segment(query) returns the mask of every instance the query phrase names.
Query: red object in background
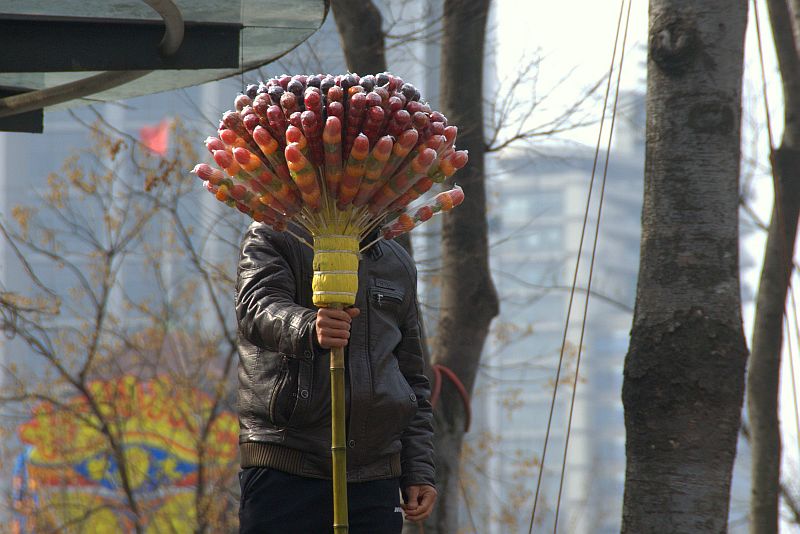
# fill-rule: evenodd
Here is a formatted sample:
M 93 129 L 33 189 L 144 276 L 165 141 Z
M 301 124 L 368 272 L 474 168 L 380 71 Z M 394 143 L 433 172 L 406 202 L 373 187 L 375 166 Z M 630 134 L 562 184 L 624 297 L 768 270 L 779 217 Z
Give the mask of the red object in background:
M 140 140 L 143 145 L 153 152 L 161 156 L 165 156 L 167 152 L 169 144 L 169 130 L 171 123 L 171 119 L 164 119 L 155 125 L 142 126 L 139 131 Z

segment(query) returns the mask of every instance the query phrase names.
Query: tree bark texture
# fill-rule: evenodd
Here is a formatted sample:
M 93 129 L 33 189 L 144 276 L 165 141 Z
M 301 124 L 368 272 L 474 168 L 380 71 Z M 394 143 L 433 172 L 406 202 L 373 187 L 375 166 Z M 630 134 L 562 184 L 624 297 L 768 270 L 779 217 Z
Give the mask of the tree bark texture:
M 622 533 L 723 533 L 727 528 L 731 476 L 741 418 L 747 350 L 742 329 L 738 251 L 738 221 L 741 97 L 744 37 L 747 13 L 747 0 L 728 1 L 650 0 L 645 181 L 639 277 L 630 346 L 625 362 L 622 398 L 625 412 L 627 458 Z
M 378 8 L 370 0 L 332 0 L 331 4 L 335 21 L 345 57 L 348 69 L 352 72 L 362 75 L 384 72 L 388 69 L 385 51 L 385 33 L 383 29 L 383 18 Z M 410 236 L 407 232 L 394 239 L 401 244 L 413 257 L 413 249 Z
M 784 100 L 784 133 L 780 147 L 771 155 L 776 194 L 767 239 L 757 298 L 754 324 L 752 353 L 749 365 L 747 385 L 751 443 L 751 533 L 756 534 L 770 534 L 778 531 L 779 519 L 781 444 L 779 413 L 780 368 L 785 304 L 792 271 L 798 216 L 800 209 L 800 155 L 798 143 L 800 139 L 800 60 L 788 0 L 768 0 L 769 15 L 783 84 Z
M 387 64 L 385 54 L 385 36 L 382 25 L 383 21 L 380 11 L 370 0 L 331 0 L 331 6 L 343 49 L 348 69 L 352 72 L 362 75 L 379 73 L 387 70 Z
M 482 352 L 491 321 L 498 314 L 498 299 L 489 269 L 484 166 L 483 91 L 484 47 L 487 18 L 490 0 L 445 0 L 443 10 L 443 36 L 441 46 L 441 106 L 450 123 L 459 126 L 458 149 L 468 149 L 470 161 L 457 175 L 457 181 L 465 193 L 465 203 L 442 218 L 442 281 L 440 303 L 440 319 L 431 352 L 433 362 L 447 366 L 459 377 L 468 392 L 472 391 Z M 445 380 L 435 416 L 438 484 L 441 498 L 434 514 L 425 524 L 426 534 L 449 534 L 458 531 L 459 476 L 460 458 L 466 413 L 462 402 L 455 389 Z

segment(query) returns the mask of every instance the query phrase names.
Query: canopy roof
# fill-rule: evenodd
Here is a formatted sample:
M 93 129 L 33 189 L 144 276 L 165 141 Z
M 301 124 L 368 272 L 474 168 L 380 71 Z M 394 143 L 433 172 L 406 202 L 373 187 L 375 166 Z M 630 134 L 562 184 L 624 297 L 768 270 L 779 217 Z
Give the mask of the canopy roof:
M 328 11 L 328 0 L 145 0 L 58 2 L 50 0 L 0 0 L 0 112 L 0 130 L 42 132 L 42 108 L 55 109 L 95 102 L 118 100 L 195 85 L 231 76 L 263 65 L 278 58 L 304 41 L 320 27 Z

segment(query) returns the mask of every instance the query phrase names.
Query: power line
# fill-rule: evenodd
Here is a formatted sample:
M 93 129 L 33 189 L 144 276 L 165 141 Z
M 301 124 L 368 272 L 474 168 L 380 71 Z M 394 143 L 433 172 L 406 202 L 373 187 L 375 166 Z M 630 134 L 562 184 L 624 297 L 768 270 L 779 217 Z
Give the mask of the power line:
M 618 70 L 612 114 L 607 147 L 596 220 L 594 238 L 587 284 L 587 290 L 582 320 L 580 337 L 577 349 L 576 365 L 566 433 L 560 478 L 553 532 L 556 533 L 558 523 L 568 450 L 578 379 L 590 297 L 600 226 L 610 155 L 618 103 L 622 69 L 623 65 L 632 3 L 629 1 Z
M 528 533 L 532 533 L 541 487 L 554 410 L 563 362 L 568 330 L 580 263 L 586 231 L 589 211 L 599 155 L 600 148 L 610 92 L 622 22 L 625 0 L 621 0 L 617 26 L 611 61 L 609 68 L 608 77 L 594 158 L 583 221 L 571 288 L 561 346 L 548 418 L 539 469 Z

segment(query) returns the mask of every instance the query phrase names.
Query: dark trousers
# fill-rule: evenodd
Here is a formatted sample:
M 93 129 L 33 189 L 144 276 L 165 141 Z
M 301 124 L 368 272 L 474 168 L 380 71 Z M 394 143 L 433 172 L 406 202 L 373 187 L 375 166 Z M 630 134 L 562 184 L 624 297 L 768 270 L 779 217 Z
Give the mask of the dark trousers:
M 240 471 L 241 498 L 239 511 L 240 534 L 327 534 L 332 532 L 333 518 L 332 481 L 298 476 L 268 468 L 251 467 Z M 348 484 L 349 534 L 398 534 L 402 531 L 403 516 L 400 510 L 399 478 Z

